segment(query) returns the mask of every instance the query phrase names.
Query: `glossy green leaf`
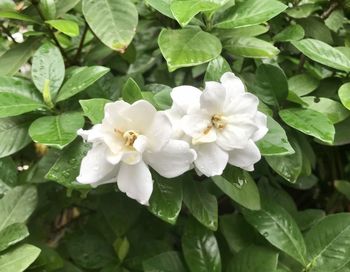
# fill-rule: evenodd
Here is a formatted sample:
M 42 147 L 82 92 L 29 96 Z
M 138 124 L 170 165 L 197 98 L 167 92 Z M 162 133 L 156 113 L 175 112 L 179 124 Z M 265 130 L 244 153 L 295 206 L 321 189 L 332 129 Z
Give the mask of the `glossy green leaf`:
M 178 253 L 174 251 L 169 251 L 153 257 L 144 261 L 143 264 L 143 271 L 148 272 L 160 271 L 165 272 L 170 272 L 174 271 L 181 272 L 185 272 L 187 271 L 180 257 L 179 253 Z
M 79 100 L 79 102 L 83 110 L 85 116 L 89 118 L 91 120 L 92 124 L 96 124 L 101 123 L 104 116 L 104 105 L 112 101 L 106 99 L 100 98 L 94 98 L 96 99 L 83 100 Z
M 338 50 L 327 44 L 321 41 L 313 39 L 306 39 L 299 41 L 293 41 L 292 44 L 300 51 L 305 55 L 311 59 L 317 62 L 330 67 L 347 72 L 350 72 L 350 60 L 342 53 Z
M 350 116 L 350 112 L 340 103 L 331 99 L 321 97 L 307 96 L 302 98 L 302 100 L 307 104 L 304 107 L 321 113 L 328 117 L 329 120 L 334 124 L 338 123 L 344 120 Z
M 0 92 L 0 118 L 20 115 L 21 114 L 29 112 L 45 107 L 45 105 L 24 96 L 12 93 L 4 92 Z
M 66 13 L 70 10 L 74 8 L 80 1 L 81 0 L 55 0 L 56 10 L 56 16 L 59 17 L 60 17 Z
M 232 71 L 230 66 L 226 60 L 221 56 L 218 56 L 218 57 L 209 62 L 205 75 L 204 80 L 207 81 L 220 81 L 221 76 L 226 72 L 230 72 Z
M 175 224 L 181 210 L 183 197 L 182 184 L 180 180 L 174 179 L 170 180 L 162 177 L 158 175 L 153 175 L 154 182 L 152 195 L 149 202 L 149 210 L 155 215 L 165 221 L 171 224 Z
M 219 19 L 219 21 L 214 25 L 219 28 L 232 28 L 241 27 L 260 24 L 265 22 L 276 16 L 285 10 L 288 7 L 279 1 L 273 0 L 249 0 L 238 3 L 234 6 L 231 11 L 230 8 L 223 17 Z
M 20 272 L 25 271 L 35 260 L 39 255 L 40 253 L 40 249 L 34 246 L 28 244 L 24 244 L 2 255 L 0 255 L 0 271 L 5 272 L 15 272 L 13 271 Z
M 304 37 L 305 33 L 303 27 L 297 24 L 294 25 L 291 25 L 287 27 L 280 32 L 276 34 L 273 38 L 274 41 L 277 42 L 284 42 L 300 40 Z
M 319 84 L 319 80 L 307 74 L 298 74 L 288 79 L 288 82 L 289 90 L 299 96 L 303 96 L 308 94 L 312 92 L 317 88 Z
M 31 125 L 29 129 L 29 134 L 34 141 L 39 143 L 48 145 L 59 149 L 63 148 L 71 142 L 77 137 L 77 130 L 83 127 L 84 123 L 84 119 L 81 113 L 65 113 L 55 116 L 50 116 L 42 117 L 34 121 Z
M 191 179 L 186 179 L 184 183 L 183 190 L 183 200 L 186 206 L 194 217 L 202 224 L 208 228 L 212 230 L 216 230 L 218 226 L 218 205 L 216 197 L 208 192 L 207 187 L 206 189 L 205 184 Z
M 26 79 L 18 77 L 0 76 L 0 93 L 2 92 L 11 93 L 23 96 L 31 99 L 36 101 L 37 102 L 42 102 L 41 94 L 38 92 L 33 83 Z
M 211 178 L 217 186 L 227 195 L 233 200 L 243 206 L 247 208 L 252 210 L 256 210 L 260 209 L 260 198 L 258 189 L 254 181 L 247 172 L 243 172 L 236 168 L 228 168 L 224 175 L 224 177 L 220 176 L 215 176 Z
M 174 18 L 174 17 L 172 13 L 170 7 L 170 3 L 171 5 L 172 0 L 146 0 L 146 3 L 164 15 L 170 18 Z
M 286 134 L 283 128 L 271 117 L 267 115 L 267 123 L 268 131 L 264 138 L 258 141 L 257 145 L 260 151 L 263 156 L 280 155 L 285 155 L 292 154 L 295 152 L 289 142 Z
M 255 211 L 244 210 L 243 214 L 246 220 L 262 235 L 273 245 L 287 254 L 294 259 L 302 264 L 305 264 L 306 249 L 303 237 L 296 223 L 290 214 L 283 208 L 273 202 L 264 202 L 261 210 Z
M 339 88 L 338 93 L 340 99 L 343 105 L 349 110 L 350 110 L 350 83 L 345 83 Z
M 0 201 L 0 231 L 11 225 L 15 223 L 23 223 L 27 220 L 34 210 L 36 206 L 37 202 L 37 191 L 35 187 L 27 186 L 23 186 L 19 187 L 16 187 L 7 193 Z
M 324 115 L 316 111 L 310 109 L 290 108 L 291 109 L 280 110 L 279 114 L 283 121 L 290 126 L 308 135 L 313 136 L 318 139 L 327 143 L 332 143 L 334 139 L 335 131 L 334 127 L 328 118 Z
M 138 15 L 136 7 L 131 1 L 115 0 L 83 0 L 83 13 L 87 22 L 94 33 L 104 44 L 112 49 L 123 53 L 131 42 L 135 34 L 138 21 Z
M 187 223 L 183 236 L 181 240 L 184 257 L 189 268 L 191 272 L 221 272 L 221 261 L 220 254 L 217 241 L 213 233 L 199 224 L 192 220 Z
M 101 66 L 92 66 L 90 67 L 84 67 L 70 77 L 63 85 L 61 89 L 56 98 L 56 103 L 67 99 L 75 95 L 84 90 L 95 82 L 109 72 L 109 68 Z
M 81 161 L 91 147 L 87 144 L 85 144 L 81 141 L 76 141 L 66 148 L 61 155 L 50 169 L 48 173 L 46 174 L 45 178 L 55 181 L 64 186 L 68 188 L 74 189 L 85 188 L 90 188 L 90 186 L 77 183 L 76 178 L 79 174 L 80 165 Z
M 38 40 L 29 39 L 23 43 L 14 45 L 14 46 L 10 48 L 10 49 L 0 56 L 0 74 L 1 76 L 8 75 L 14 75 L 20 68 L 23 64 L 25 64 L 32 55 L 38 46 Z
M 39 4 L 38 6 L 41 12 L 41 13 L 46 20 L 54 19 L 56 16 L 56 5 L 54 0 L 39 0 Z
M 137 83 L 136 83 L 134 79 L 130 78 L 129 78 L 124 85 L 122 89 L 122 94 L 123 100 L 129 103 L 132 103 L 138 100 L 143 99 L 143 94 L 142 96 L 141 90 Z
M 300 211 L 295 214 L 294 217 L 299 226 L 299 228 L 303 231 L 310 229 L 313 225 L 317 224 L 321 219 L 325 217 L 325 211 L 317 209 L 309 209 L 301 211 Z
M 59 49 L 50 43 L 45 43 L 36 51 L 33 57 L 32 64 L 32 78 L 35 85 L 40 92 L 44 92 L 44 87 L 47 81 L 49 82 L 49 90 L 53 98 L 56 95 L 64 79 L 65 72 L 65 68 L 63 58 Z
M 31 120 L 21 117 L 12 117 L 10 118 L 4 118 L 0 119 L 0 158 L 5 157 L 11 155 L 15 153 L 23 148 L 31 142 L 31 140 L 28 134 L 28 129 L 31 123 Z
M 228 52 L 234 55 L 250 58 L 271 58 L 275 56 L 279 53 L 279 49 L 274 46 L 270 43 L 260 39 L 253 37 L 242 37 L 238 38 L 234 38 L 225 43 L 224 48 L 228 50 Z
M 21 13 L 16 11 L 2 10 L 0 12 L 0 18 L 5 18 L 18 20 L 26 22 L 38 24 L 39 23 L 36 19 L 32 17 Z
M 172 0 L 171 3 L 170 8 L 173 15 L 178 22 L 183 26 L 187 25 L 191 20 L 194 16 L 200 12 L 213 10 L 219 8 L 226 1 L 218 0 Z
M 7 186 L 13 187 L 17 185 L 18 176 L 17 169 L 15 162 L 10 158 L 12 157 L 8 157 L 0 159 L 0 182 L 4 182 L 2 183 L 9 185 Z
M 243 249 L 233 258 L 228 267 L 228 271 L 241 272 L 267 272 L 276 271 L 278 260 L 278 253 L 270 248 L 262 247 L 253 245 Z
M 347 213 L 338 213 L 340 214 L 328 215 L 323 219 L 308 232 L 306 233 L 305 240 L 307 246 L 308 252 L 307 256 L 309 271 L 316 272 L 337 271 L 337 269 L 341 268 L 349 261 L 350 255 L 350 215 Z
M 49 20 L 45 22 L 57 30 L 71 37 L 75 37 L 79 35 L 79 25 L 74 21 L 68 20 L 64 20 L 61 19 L 57 20 Z
M 6 249 L 10 246 L 15 244 L 27 237 L 29 234 L 28 230 L 25 224 L 19 223 L 15 223 L 8 226 L 0 231 L 0 251 L 2 251 Z
M 221 52 L 222 47 L 219 39 L 209 33 L 196 29 L 189 29 L 173 30 L 163 29 L 160 34 L 158 39 L 158 43 L 161 51 L 168 64 L 169 71 L 173 71 L 179 68 L 198 65 L 209 61 L 217 57 Z
M 306 3 L 308 4 L 304 4 L 296 6 L 295 6 L 286 10 L 286 12 L 290 17 L 298 19 L 303 18 L 305 18 L 309 16 L 313 13 L 322 8 L 316 3 Z

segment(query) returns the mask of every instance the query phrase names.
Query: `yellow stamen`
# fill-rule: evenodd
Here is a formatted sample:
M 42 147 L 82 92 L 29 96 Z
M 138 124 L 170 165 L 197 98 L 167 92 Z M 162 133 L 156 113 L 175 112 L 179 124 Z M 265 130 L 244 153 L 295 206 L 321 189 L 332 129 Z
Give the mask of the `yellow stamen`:
M 216 114 L 212 116 L 211 121 L 212 125 L 216 128 L 218 129 L 222 129 L 225 128 L 226 124 L 225 120 L 223 119 L 225 119 L 222 115 Z

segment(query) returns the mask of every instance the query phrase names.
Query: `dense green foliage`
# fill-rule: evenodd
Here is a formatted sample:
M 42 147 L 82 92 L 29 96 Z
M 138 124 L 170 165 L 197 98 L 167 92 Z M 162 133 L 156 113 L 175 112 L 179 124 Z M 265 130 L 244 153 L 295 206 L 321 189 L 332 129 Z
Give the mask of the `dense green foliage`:
M 39 0 L 23 1 L 0 0 L 0 272 L 41 271 L 73 272 L 86 271 L 115 272 L 137 271 L 192 272 L 350 272 L 350 85 L 349 81 L 350 63 L 350 0 Z M 120 193 L 115 183 L 93 188 L 76 182 L 81 160 L 90 147 L 77 137 L 77 129 L 101 122 L 105 103 L 121 98 L 130 103 L 145 98 L 161 111 L 171 107 L 170 90 L 175 86 L 190 85 L 202 88 L 205 81 L 216 80 L 226 71 L 232 71 L 243 80 L 248 91 L 255 94 L 260 100 L 259 110 L 268 115 L 268 134 L 257 143 L 263 157 L 251 174 L 228 165 L 223 175 L 210 178 L 197 176 L 194 170 L 170 181 L 154 173 L 154 189 L 148 208 Z

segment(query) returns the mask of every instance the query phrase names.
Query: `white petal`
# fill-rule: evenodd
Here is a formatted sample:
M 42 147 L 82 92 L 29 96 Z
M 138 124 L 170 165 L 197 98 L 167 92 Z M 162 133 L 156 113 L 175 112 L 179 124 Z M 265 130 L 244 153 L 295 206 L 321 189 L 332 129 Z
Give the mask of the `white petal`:
M 267 116 L 264 114 L 258 111 L 255 117 L 255 124 L 257 125 L 258 129 L 253 135 L 251 139 L 256 142 L 264 137 L 268 131 L 267 124 Z
M 120 162 L 121 158 L 122 160 L 123 152 L 121 151 L 117 153 L 114 153 L 109 149 L 107 150 L 106 151 L 106 160 L 110 163 L 114 165 L 116 165 Z
M 148 205 L 148 202 L 153 190 L 153 182 L 150 171 L 147 166 L 143 161 L 138 162 L 140 163 L 134 165 L 130 165 L 122 163 L 118 174 L 117 181 L 119 190 L 126 193 L 129 197 L 136 200 L 140 203 L 144 205 Z
M 116 101 L 111 103 L 107 103 L 104 108 L 104 114 L 105 112 L 104 118 L 102 122 L 105 126 L 105 127 L 113 129 L 116 128 L 122 130 L 127 130 L 125 129 L 129 126 L 128 124 L 128 120 L 124 118 L 121 114 L 121 112 L 131 106 L 130 105 L 130 104 L 123 101 Z
M 121 159 L 124 164 L 133 165 L 137 164 L 141 161 L 142 157 L 142 154 L 140 152 L 133 150 L 125 150 L 124 149 L 123 154 Z
M 244 94 L 239 96 L 234 99 L 233 99 L 231 103 L 226 105 L 225 108 L 225 115 L 236 115 L 255 116 L 257 112 L 257 109 L 259 102 L 258 98 L 254 95 L 250 93 L 246 93 Z
M 185 85 L 183 86 L 175 87 L 171 92 L 171 97 L 173 101 L 173 107 L 182 114 L 184 114 L 188 112 L 191 108 L 199 108 L 200 102 L 200 97 L 202 93 L 200 90 L 194 87 Z
M 104 133 L 103 128 L 101 124 L 96 124 L 98 125 L 94 125 L 91 129 L 87 130 L 79 129 L 77 132 L 77 134 L 83 138 L 86 141 L 91 143 L 97 141 L 102 141 Z
M 252 140 L 249 140 L 247 146 L 246 146 L 242 149 L 236 149 L 229 152 L 229 162 L 230 164 L 244 169 L 248 171 L 250 171 L 254 170 L 254 169 L 253 165 L 261 159 L 261 155 L 259 150 Z
M 115 165 L 111 164 L 106 160 L 105 155 L 107 148 L 104 144 L 96 144 L 92 148 L 83 159 L 81 163 L 80 172 L 79 176 L 77 178 L 77 182 L 85 184 L 90 184 L 104 181 L 110 178 L 110 174 L 115 172 Z
M 200 112 L 193 114 L 185 115 L 182 120 L 182 128 L 184 132 L 188 135 L 192 137 L 192 143 L 194 144 L 203 143 L 207 143 L 216 141 L 216 136 L 215 129 L 213 129 L 211 122 L 210 117 L 207 113 Z
M 148 139 L 147 137 L 143 135 L 139 135 L 135 141 L 133 145 L 133 146 L 138 152 L 142 153 L 146 150 L 148 143 Z
M 208 144 L 202 144 L 194 147 L 197 153 L 197 158 L 195 161 L 195 165 L 201 173 L 208 177 L 217 175 L 221 175 L 226 166 L 228 159 L 228 153 L 220 148 L 219 146 L 214 143 L 210 143 Z
M 147 153 L 146 156 L 147 163 L 156 171 L 161 175 L 167 178 L 172 178 L 178 176 L 191 169 L 192 164 L 196 157 L 195 151 L 190 148 L 189 144 L 183 141 L 179 140 L 170 140 L 160 151 L 153 153 Z
M 234 148 L 240 148 L 244 147 L 247 143 L 249 138 L 246 133 L 244 129 L 230 125 L 228 125 L 223 129 L 217 132 L 217 139 L 216 143 L 222 148 L 225 150 L 231 150 Z
M 171 123 L 169 119 L 165 113 L 163 112 L 156 112 L 153 119 L 151 123 L 147 123 L 148 127 L 145 131 L 144 135 L 148 138 L 149 149 L 153 151 L 157 151 L 161 149 L 169 140 L 173 132 Z
M 205 88 L 200 98 L 200 105 L 201 109 L 206 110 L 208 113 L 213 114 L 218 114 L 222 113 L 226 95 L 226 91 L 224 87 L 224 86 L 219 83 L 211 81 L 210 82 L 206 82 Z
M 229 102 L 230 99 L 240 95 L 244 93 L 245 92 L 245 88 L 243 82 L 231 72 L 227 72 L 223 74 L 220 80 L 222 84 L 225 88 L 227 92 L 226 102 Z

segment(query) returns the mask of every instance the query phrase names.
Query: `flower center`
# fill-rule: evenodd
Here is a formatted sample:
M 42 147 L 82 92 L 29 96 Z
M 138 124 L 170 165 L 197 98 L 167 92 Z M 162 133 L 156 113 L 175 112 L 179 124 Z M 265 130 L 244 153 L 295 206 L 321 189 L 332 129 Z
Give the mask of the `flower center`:
M 134 143 L 138 136 L 138 132 L 137 134 L 136 132 L 132 130 L 129 130 L 124 133 L 123 134 L 123 138 L 125 141 L 125 145 L 129 147 L 132 147 Z
M 226 120 L 225 119 L 222 115 L 218 114 L 216 114 L 212 116 L 211 121 L 212 125 L 216 128 L 218 129 L 222 129 L 225 128 L 226 124 Z

